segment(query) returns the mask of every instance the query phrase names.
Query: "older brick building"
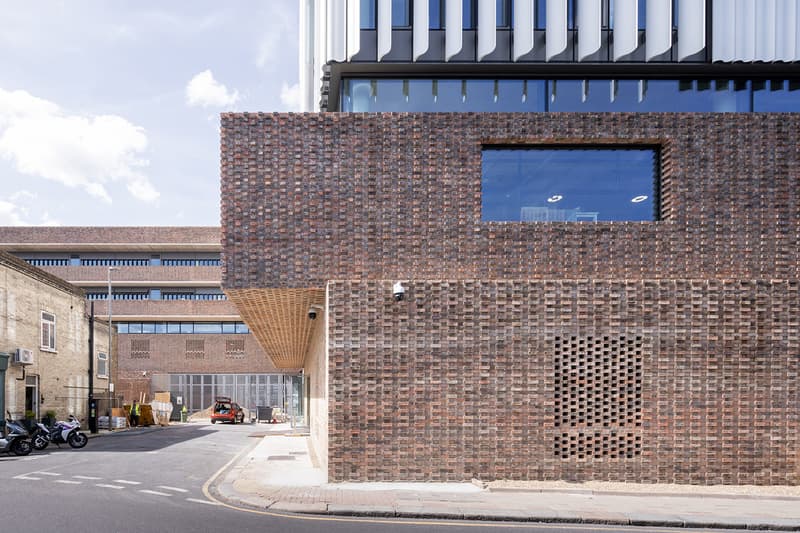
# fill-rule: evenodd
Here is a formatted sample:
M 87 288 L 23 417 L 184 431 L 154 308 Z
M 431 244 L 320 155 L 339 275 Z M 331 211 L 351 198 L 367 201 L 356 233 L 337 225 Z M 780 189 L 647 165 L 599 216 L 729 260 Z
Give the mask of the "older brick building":
M 115 399 L 129 402 L 145 393 L 149 399 L 155 391 L 170 391 L 193 412 L 209 407 L 217 395 L 232 396 L 243 406 L 253 410 L 258 404 L 285 407 L 286 390 L 292 384 L 292 376 L 276 369 L 220 288 L 219 227 L 7 227 L 0 229 L 0 247 L 53 274 L 83 288 L 88 299 L 94 303 L 96 315 L 104 319 L 108 316 L 108 291 L 111 282 L 113 324 L 119 333 L 112 359 L 115 371 Z M 101 376 L 98 381 L 104 389 L 108 389 L 108 376 Z M 303 399 L 297 391 L 297 403 Z

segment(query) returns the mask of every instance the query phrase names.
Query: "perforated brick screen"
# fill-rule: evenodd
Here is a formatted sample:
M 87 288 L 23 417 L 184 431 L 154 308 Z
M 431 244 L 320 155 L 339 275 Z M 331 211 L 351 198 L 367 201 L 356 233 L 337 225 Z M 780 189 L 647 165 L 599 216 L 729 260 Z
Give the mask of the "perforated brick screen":
M 130 344 L 130 357 L 133 359 L 150 359 L 150 339 L 131 339 Z

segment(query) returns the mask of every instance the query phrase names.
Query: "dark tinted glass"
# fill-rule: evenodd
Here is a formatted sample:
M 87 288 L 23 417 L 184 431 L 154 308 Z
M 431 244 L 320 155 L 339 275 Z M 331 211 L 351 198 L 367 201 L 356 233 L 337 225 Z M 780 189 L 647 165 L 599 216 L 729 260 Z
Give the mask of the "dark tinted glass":
M 657 152 L 655 148 L 622 147 L 618 148 L 528 147 L 524 148 L 485 148 L 482 154 L 482 220 L 486 221 L 577 222 L 618 221 L 654 221 L 654 198 L 657 187 Z
M 360 29 L 376 29 L 376 0 L 360 0 Z
M 436 80 L 426 79 L 375 79 L 350 79 L 344 81 L 342 87 L 342 110 L 358 112 L 375 111 L 404 111 L 411 112 L 432 111 L 545 111 L 545 82 L 541 80 L 469 80 L 447 79 Z
M 429 0 L 429 27 L 432 29 L 444 29 L 445 13 L 444 0 Z
M 546 0 L 536 0 L 535 11 L 535 28 L 538 29 L 542 29 L 542 30 L 546 28 Z
M 603 112 L 614 111 L 649 112 L 666 111 L 701 112 L 743 112 L 751 110 L 749 93 L 727 80 L 712 81 L 674 80 L 558 80 L 550 80 L 548 84 L 548 110 L 553 112 L 584 111 Z
M 462 0 L 462 13 L 463 29 L 475 29 L 477 21 L 476 8 L 477 0 Z
M 396 28 L 405 28 L 411 26 L 411 9 L 410 5 L 412 0 L 392 0 L 392 26 Z
M 342 80 L 340 104 L 341 111 L 362 112 L 395 111 L 403 112 L 442 111 L 607 112 L 747 112 L 751 111 L 800 112 L 800 81 L 796 80 L 666 80 L 593 80 L 447 79 L 351 79 Z
M 800 110 L 800 80 L 771 80 L 768 82 L 763 82 L 754 87 L 753 94 L 753 110 L 759 112 L 795 112 Z
M 496 0 L 496 23 L 497 27 L 502 28 L 510 27 L 512 23 L 512 13 L 510 0 Z

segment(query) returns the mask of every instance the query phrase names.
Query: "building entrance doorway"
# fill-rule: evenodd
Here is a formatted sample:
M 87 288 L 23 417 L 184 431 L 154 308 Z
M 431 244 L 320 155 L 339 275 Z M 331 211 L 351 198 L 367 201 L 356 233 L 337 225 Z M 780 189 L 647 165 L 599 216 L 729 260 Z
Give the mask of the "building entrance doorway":
M 34 419 L 39 420 L 40 416 L 39 409 L 40 404 L 39 383 L 39 375 L 27 375 L 25 379 L 25 399 L 24 414 L 27 419 L 32 412 Z

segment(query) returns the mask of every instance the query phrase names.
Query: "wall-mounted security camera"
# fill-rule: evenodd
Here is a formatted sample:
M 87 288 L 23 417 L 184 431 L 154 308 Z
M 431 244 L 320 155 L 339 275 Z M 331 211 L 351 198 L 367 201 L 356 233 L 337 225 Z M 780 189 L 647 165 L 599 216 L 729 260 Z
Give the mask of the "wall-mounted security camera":
M 311 305 L 308 311 L 308 318 L 311 320 L 315 320 L 317 317 L 318 313 L 320 313 L 323 309 L 323 307 L 319 305 Z
M 405 288 L 402 283 L 398 281 L 398 282 L 394 283 L 392 292 L 394 297 L 395 301 L 403 301 L 405 294 Z

